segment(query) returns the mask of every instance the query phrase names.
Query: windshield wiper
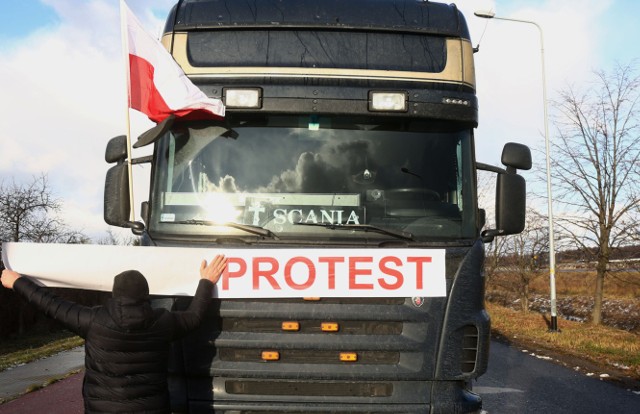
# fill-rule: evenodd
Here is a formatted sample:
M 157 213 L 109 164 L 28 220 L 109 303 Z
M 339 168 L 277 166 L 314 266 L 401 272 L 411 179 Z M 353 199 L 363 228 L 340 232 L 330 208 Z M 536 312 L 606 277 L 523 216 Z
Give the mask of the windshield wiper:
M 216 226 L 228 227 L 241 230 L 256 235 L 278 239 L 278 237 L 274 233 L 267 229 L 258 226 L 243 224 L 232 222 L 227 222 L 221 223 L 208 220 L 190 219 L 188 220 L 177 221 L 171 222 L 167 222 L 167 224 L 189 224 L 193 225 Z
M 342 224 L 338 225 L 330 223 L 294 223 L 295 225 L 312 226 L 316 226 L 325 228 L 333 230 L 357 230 L 367 232 L 373 232 L 392 236 L 398 238 L 413 241 L 413 236 L 411 233 L 402 231 L 397 231 L 376 226 L 365 224 Z

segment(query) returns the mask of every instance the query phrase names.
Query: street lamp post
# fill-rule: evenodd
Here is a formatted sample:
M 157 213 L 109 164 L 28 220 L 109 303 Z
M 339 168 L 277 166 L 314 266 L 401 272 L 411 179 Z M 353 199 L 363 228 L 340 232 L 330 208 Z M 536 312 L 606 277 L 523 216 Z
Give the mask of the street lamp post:
M 509 18 L 497 17 L 492 11 L 477 11 L 473 14 L 480 18 L 493 19 L 531 24 L 538 29 L 540 37 L 543 99 L 544 115 L 544 126 L 546 157 L 546 168 L 548 211 L 549 243 L 549 263 L 551 320 L 550 331 L 554 332 L 558 332 L 557 317 L 555 277 L 555 257 L 554 234 L 552 199 L 550 148 L 550 144 L 548 124 L 548 111 L 545 62 L 544 57 L 544 45 L 542 28 L 538 24 L 533 21 Z

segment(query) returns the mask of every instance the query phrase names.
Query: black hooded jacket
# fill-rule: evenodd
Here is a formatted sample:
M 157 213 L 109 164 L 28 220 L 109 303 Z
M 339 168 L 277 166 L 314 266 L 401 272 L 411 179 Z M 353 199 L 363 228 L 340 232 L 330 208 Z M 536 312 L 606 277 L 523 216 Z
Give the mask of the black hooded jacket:
M 119 296 L 114 295 L 105 306 L 91 307 L 82 306 L 58 297 L 45 287 L 41 287 L 26 277 L 21 277 L 14 283 L 14 290 L 23 296 L 31 303 L 85 339 L 85 374 L 83 386 L 84 405 L 86 413 L 128 412 L 167 413 L 170 409 L 167 379 L 167 367 L 170 342 L 185 335 L 199 325 L 210 302 L 214 284 L 208 280 L 201 279 L 188 310 L 180 312 L 170 312 L 164 309 L 152 309 L 148 298 Z

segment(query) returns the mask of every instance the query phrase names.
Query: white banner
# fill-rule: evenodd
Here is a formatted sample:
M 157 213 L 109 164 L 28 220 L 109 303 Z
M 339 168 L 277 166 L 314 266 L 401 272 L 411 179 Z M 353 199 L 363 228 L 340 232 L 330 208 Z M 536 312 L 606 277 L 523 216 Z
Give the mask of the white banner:
M 222 298 L 317 297 L 437 297 L 446 295 L 445 268 L 445 249 L 246 249 L 118 246 L 59 244 L 4 243 L 2 253 L 5 266 L 21 274 L 30 276 L 47 286 L 110 291 L 116 274 L 129 269 L 139 270 L 147 278 L 151 293 L 161 295 L 194 295 L 199 278 L 199 266 L 203 259 L 209 261 L 217 254 L 225 254 L 229 260 L 228 268 L 216 287 L 216 296 Z

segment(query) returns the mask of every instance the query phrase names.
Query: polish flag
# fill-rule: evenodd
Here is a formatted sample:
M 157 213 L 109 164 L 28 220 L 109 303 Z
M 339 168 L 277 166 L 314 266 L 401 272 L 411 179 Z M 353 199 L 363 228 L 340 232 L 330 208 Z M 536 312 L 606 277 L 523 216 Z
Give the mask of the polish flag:
M 172 114 L 179 119 L 220 119 L 224 117 L 225 107 L 221 100 L 209 97 L 191 82 L 180 67 L 159 41 L 145 31 L 139 21 L 125 3 L 121 0 L 120 4 L 123 33 L 124 50 L 129 62 L 128 85 L 129 107 L 145 114 L 154 122 L 159 123 Z

